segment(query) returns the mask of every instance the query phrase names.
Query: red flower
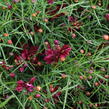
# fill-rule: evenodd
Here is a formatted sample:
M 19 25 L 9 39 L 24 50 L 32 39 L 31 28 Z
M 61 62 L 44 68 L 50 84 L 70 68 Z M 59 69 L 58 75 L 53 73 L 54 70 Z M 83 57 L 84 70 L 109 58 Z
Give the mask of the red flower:
M 13 0 L 14 3 L 17 3 L 21 0 Z
M 12 5 L 8 5 L 8 9 L 11 10 L 12 9 Z
M 57 46 L 56 44 L 55 49 L 52 49 L 51 47 L 46 50 L 45 49 L 45 53 L 46 57 L 45 55 L 44 60 L 45 60 L 47 64 L 52 64 L 50 63 L 58 62 L 60 58 L 61 59 L 65 59 L 66 57 L 67 55 L 68 57 L 70 50 L 71 52 L 71 47 L 70 49 L 69 45 L 65 45 L 61 47 L 58 45 Z
M 57 93 L 53 95 L 54 100 L 55 99 L 58 99 L 59 97 L 62 93 L 63 92 L 57 92 Z
M 22 67 L 20 67 L 19 70 L 21 72 L 23 72 L 25 68 L 24 66 Z
M 105 15 L 105 19 L 108 21 L 109 21 L 109 13 Z
M 0 60 L 0 66 L 6 70 L 10 70 L 10 69 L 14 67 L 11 65 L 10 66 L 6 64 L 7 63 L 3 61 L 1 62 Z
M 50 84 L 49 89 L 52 94 L 52 98 L 53 98 L 55 103 L 57 103 L 59 101 L 59 97 L 60 97 L 62 93 L 63 92 L 59 91 L 58 92 L 59 86 L 55 86 L 55 88 L 52 84 L 51 86 Z M 48 97 L 46 100 L 45 98 L 45 102 L 49 102 L 50 100 Z M 43 92 L 47 94 L 47 90 L 43 90 L 45 91 Z
M 40 94 L 36 94 L 35 97 L 36 98 L 40 98 L 42 96 Z
M 20 92 L 23 90 L 24 86 L 24 81 L 20 80 L 17 82 L 17 86 L 16 89 L 19 93 Z
M 11 78 L 14 78 L 15 77 L 15 73 L 11 73 L 9 74 Z
M 32 92 L 34 87 L 33 85 L 29 83 L 25 83 L 25 87 L 28 92 Z
M 54 44 L 57 45 L 59 44 L 59 41 L 58 40 L 54 40 Z
M 68 17 L 69 22 L 73 22 L 76 21 L 76 18 L 75 18 L 71 16 Z
M 29 92 L 32 92 L 34 87 L 33 84 L 35 82 L 36 78 L 34 77 L 32 78 L 31 78 L 29 82 L 25 82 L 21 80 L 18 81 L 17 84 L 16 90 L 19 92 L 20 92 L 24 89 L 25 89 Z
M 8 43 L 9 44 L 13 44 L 12 40 L 8 40 L 7 44 Z
M 33 84 L 35 82 L 36 78 L 34 77 L 32 77 L 29 82 L 31 84 Z
M 54 0 L 47 0 L 48 2 L 48 4 L 53 4 L 54 2 Z
M 18 60 L 23 60 L 21 59 L 25 60 L 29 60 L 31 56 L 35 55 L 38 49 L 38 47 L 36 46 L 32 46 L 28 47 L 30 46 L 26 44 L 23 46 L 23 49 L 21 53 L 21 55 L 17 55 L 16 58 Z
M 17 65 L 19 65 L 23 63 L 25 61 L 29 61 L 34 64 L 36 64 L 38 60 L 36 56 L 35 55 L 38 49 L 38 47 L 36 46 L 30 46 L 30 48 L 28 44 L 25 44 L 23 47 L 23 49 L 20 55 L 16 55 L 15 57 L 15 61 Z M 19 68 L 19 69 L 22 73 L 27 66 L 27 64 L 23 64 L 22 67 Z

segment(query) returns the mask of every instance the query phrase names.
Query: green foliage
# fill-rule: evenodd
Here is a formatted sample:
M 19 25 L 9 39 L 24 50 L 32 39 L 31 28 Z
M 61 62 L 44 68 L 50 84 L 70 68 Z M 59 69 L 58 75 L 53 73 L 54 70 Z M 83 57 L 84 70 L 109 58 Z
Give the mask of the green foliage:
M 106 20 L 104 16 L 109 13 L 109 9 L 107 8 L 109 4 L 108 0 L 80 0 L 76 3 L 72 0 L 57 0 L 52 4 L 48 4 L 46 0 L 37 0 L 37 2 L 33 3 L 29 0 L 21 0 L 17 3 L 12 3 L 12 0 L 1 0 L 0 3 L 0 108 L 3 109 L 47 109 L 61 109 L 108 109 L 109 107 L 109 45 L 109 41 L 103 39 L 102 35 L 109 35 L 109 21 Z M 22 48 L 24 44 L 28 44 L 38 46 L 38 51 L 35 55 L 36 57 L 39 53 L 43 53 L 46 48 L 45 42 L 48 41 L 54 48 L 54 40 L 58 40 L 61 46 L 65 44 L 69 45 L 72 49 L 70 53 L 63 62 L 59 61 L 58 63 L 51 64 L 47 64 L 40 59 L 41 65 L 34 65 L 29 61 L 24 61 L 18 65 L 16 65 L 15 60 L 15 54 L 20 55 Z M 15 90 L 17 83 L 17 81 L 22 80 L 28 82 L 32 77 L 36 77 L 36 82 L 35 80 L 34 86 L 41 86 L 41 91 L 36 90 L 30 93 L 26 93 L 25 88 L 22 92 L 18 92 Z M 6 66 L 15 66 L 9 70 L 4 69 L 4 68 L 1 64 L 1 62 L 6 62 Z M 60 9 L 54 14 L 47 14 L 51 11 L 56 9 L 56 6 L 60 6 L 61 5 Z M 59 97 L 58 102 L 52 97 L 58 92 L 62 93 Z M 24 64 L 28 64 L 24 71 L 20 73 L 19 68 Z M 67 17 L 72 16 L 77 19 L 75 23 L 69 21 Z M 52 93 L 50 89 L 51 84 L 53 87 L 60 86 L 56 91 Z M 61 13 L 65 14 L 55 19 L 51 19 L 56 15 Z M 13 72 L 16 76 L 12 79 L 9 74 Z M 39 98 L 35 98 L 36 93 L 42 96 Z M 12 9 L 7 9 L 7 5 L 12 5 Z M 8 37 L 4 36 L 3 33 L 7 33 L 10 35 Z M 39 28 L 35 31 L 34 27 L 36 24 Z M 9 39 L 12 40 L 12 44 L 7 43 Z M 72 34 L 76 34 L 76 38 L 72 38 Z M 41 32 L 36 31 L 40 28 L 43 31 Z M 66 4 L 66 6 L 62 8 L 62 4 Z M 101 1 L 101 6 L 97 5 Z M 43 21 L 48 18 L 48 22 Z M 46 102 L 47 99 L 50 99 L 50 101 Z M 84 49 L 84 53 L 80 52 Z M 94 10 L 93 6 L 96 6 Z M 36 13 L 36 16 L 32 15 Z M 7 99 L 6 96 L 10 96 Z M 72 31 L 69 30 L 71 27 Z M 14 53 L 11 55 L 9 54 Z

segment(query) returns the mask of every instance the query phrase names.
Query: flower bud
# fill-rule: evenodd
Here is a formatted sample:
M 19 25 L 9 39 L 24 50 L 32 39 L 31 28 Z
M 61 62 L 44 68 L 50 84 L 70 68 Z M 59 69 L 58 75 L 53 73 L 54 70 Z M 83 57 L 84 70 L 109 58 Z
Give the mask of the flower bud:
M 40 94 L 36 94 L 35 97 L 36 98 L 40 98 L 42 96 Z
M 102 36 L 104 40 L 109 40 L 109 35 L 104 35 Z
M 8 40 L 8 42 L 7 43 L 11 45 L 13 43 L 12 40 Z
M 37 91 L 41 91 L 42 88 L 40 86 L 36 86 L 35 89 Z
M 14 78 L 15 77 L 15 73 L 11 73 L 9 74 L 11 78 Z

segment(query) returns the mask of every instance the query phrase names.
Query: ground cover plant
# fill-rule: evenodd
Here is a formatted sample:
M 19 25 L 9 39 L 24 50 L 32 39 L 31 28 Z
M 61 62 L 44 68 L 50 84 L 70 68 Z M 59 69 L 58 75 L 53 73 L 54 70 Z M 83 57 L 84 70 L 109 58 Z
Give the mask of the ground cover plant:
M 0 0 L 0 109 L 109 109 L 109 0 Z

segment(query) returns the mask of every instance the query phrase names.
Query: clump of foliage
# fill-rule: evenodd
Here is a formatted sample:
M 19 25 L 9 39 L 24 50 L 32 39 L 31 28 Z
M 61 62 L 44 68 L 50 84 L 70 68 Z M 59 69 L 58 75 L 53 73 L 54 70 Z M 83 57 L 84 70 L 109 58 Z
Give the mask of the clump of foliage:
M 109 56 L 108 52 L 109 48 L 109 0 L 1 0 L 0 3 L 0 108 L 3 109 L 100 109 L 109 109 L 109 64 Z

